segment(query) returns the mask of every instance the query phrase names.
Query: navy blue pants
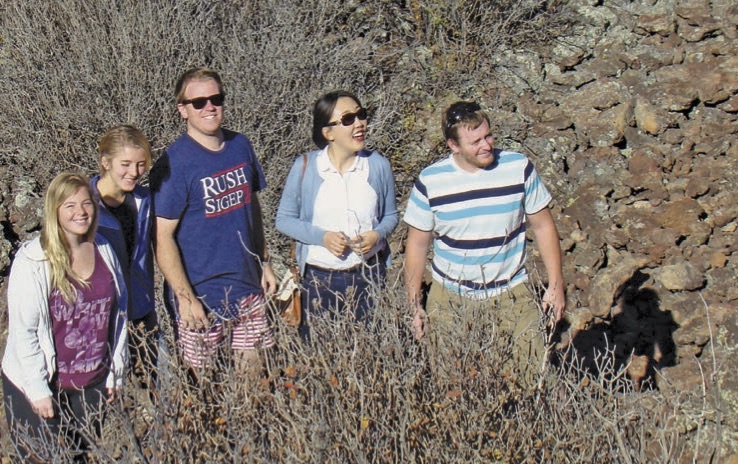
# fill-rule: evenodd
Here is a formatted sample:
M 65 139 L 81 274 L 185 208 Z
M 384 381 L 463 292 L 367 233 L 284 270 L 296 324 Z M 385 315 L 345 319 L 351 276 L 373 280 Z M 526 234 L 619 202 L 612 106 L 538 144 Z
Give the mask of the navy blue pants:
M 300 329 L 300 335 L 306 340 L 310 338 L 310 321 L 315 318 L 326 317 L 334 318 L 350 313 L 356 321 L 365 323 L 369 320 L 374 302 L 372 289 L 383 284 L 386 273 L 385 263 L 375 257 L 370 259 L 364 264 L 350 270 L 329 270 L 307 264 L 303 282 L 302 302 L 303 314 Z

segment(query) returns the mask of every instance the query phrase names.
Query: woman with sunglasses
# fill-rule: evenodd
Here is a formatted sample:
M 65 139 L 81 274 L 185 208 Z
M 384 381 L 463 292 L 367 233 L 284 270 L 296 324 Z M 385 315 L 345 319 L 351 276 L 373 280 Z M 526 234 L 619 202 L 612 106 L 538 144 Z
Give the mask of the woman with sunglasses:
M 372 285 L 383 280 L 389 258 L 387 238 L 398 224 L 393 175 L 388 160 L 377 152 L 364 149 L 367 130 L 367 112 L 355 95 L 344 91 L 334 91 L 324 95 L 314 104 L 312 138 L 318 149 L 297 158 L 288 176 L 276 217 L 276 228 L 296 240 L 296 256 L 303 279 L 303 305 L 305 309 L 300 331 L 303 338 L 309 338 L 311 319 L 327 315 L 337 316 L 349 312 L 355 320 L 366 321 L 373 303 Z
M 14 258 L 8 285 L 8 337 L 2 364 L 3 401 L 10 432 L 21 462 L 49 462 L 53 460 L 84 459 L 90 448 L 89 440 L 100 437 L 105 405 L 113 400 L 116 390 L 121 387 L 128 355 L 127 342 L 127 294 L 121 269 L 112 247 L 101 235 L 96 235 L 97 207 L 87 179 L 74 173 L 62 173 L 52 181 L 47 191 L 44 204 L 45 214 L 40 236 L 23 244 Z
M 119 125 L 109 129 L 100 139 L 98 150 L 100 174 L 92 178 L 90 183 L 99 207 L 98 233 L 102 234 L 111 244 L 124 271 L 129 295 L 128 317 L 130 322 L 129 341 L 133 371 L 140 386 L 153 392 L 157 377 L 156 371 L 159 331 L 154 296 L 153 250 L 151 240 L 152 223 L 151 196 L 149 188 L 137 184 L 152 164 L 151 148 L 148 139 L 139 129 L 130 125 Z

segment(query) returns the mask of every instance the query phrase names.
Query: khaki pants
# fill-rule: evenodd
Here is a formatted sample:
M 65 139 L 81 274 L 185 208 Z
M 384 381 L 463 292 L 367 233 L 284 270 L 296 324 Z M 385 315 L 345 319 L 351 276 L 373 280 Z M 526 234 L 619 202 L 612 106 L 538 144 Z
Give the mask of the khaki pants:
M 520 284 L 497 296 L 486 300 L 472 300 L 447 290 L 441 283 L 434 280 L 429 293 L 427 304 L 427 332 L 434 357 L 444 360 L 446 367 L 455 360 L 442 358 L 464 356 L 495 344 L 494 352 L 500 354 L 494 360 L 501 363 L 500 372 L 511 375 L 519 384 L 527 388 L 535 388 L 543 370 L 547 355 L 545 338 L 546 334 L 541 312 L 527 284 Z

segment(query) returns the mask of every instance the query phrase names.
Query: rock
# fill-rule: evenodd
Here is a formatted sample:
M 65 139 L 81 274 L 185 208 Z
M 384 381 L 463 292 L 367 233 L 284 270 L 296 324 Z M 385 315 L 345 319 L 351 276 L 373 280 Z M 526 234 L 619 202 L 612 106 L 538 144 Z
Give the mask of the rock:
M 674 15 L 664 14 L 654 14 L 652 15 L 642 15 L 638 17 L 636 32 L 647 34 L 658 34 L 662 36 L 667 36 L 674 32 L 676 27 Z
M 679 346 L 688 345 L 704 346 L 710 339 L 711 331 L 706 318 L 702 316 L 698 316 L 691 319 L 676 330 L 673 335 L 674 342 Z M 715 328 L 713 325 L 713 331 Z
M 593 274 L 595 270 L 599 269 L 604 259 L 604 254 L 602 249 L 598 248 L 587 242 L 579 242 L 576 247 L 576 251 L 574 260 L 574 264 L 580 268 L 584 268 L 582 272 Z
M 725 254 L 716 251 L 711 253 L 709 264 L 711 268 L 724 268 L 728 260 Z
M 628 253 L 617 251 L 609 246 L 606 253 L 609 266 L 601 270 L 594 276 L 590 289 L 590 296 L 589 300 L 591 313 L 598 317 L 604 317 L 610 314 L 611 309 L 619 296 L 617 292 L 633 275 L 647 264 L 648 259 L 644 257 L 637 257 Z
M 688 75 L 682 65 L 677 66 L 676 65 L 662 67 L 654 71 L 644 83 L 645 86 L 639 94 L 645 99 L 658 107 L 668 111 L 676 112 L 688 110 L 698 98 L 698 92 L 691 78 L 695 76 Z
M 731 263 L 729 260 L 724 267 L 717 267 L 707 271 L 706 276 L 708 283 L 708 287 L 709 293 L 715 295 L 725 301 L 733 301 L 738 299 L 738 290 L 735 285 L 737 273 L 734 263 L 731 267 Z
M 29 234 L 40 228 L 43 215 L 43 198 L 37 193 L 38 187 L 35 181 L 31 177 L 22 176 L 15 179 L 11 187 L 13 195 L 13 203 L 10 209 L 10 213 L 9 220 L 12 225 L 14 234 L 24 240 L 29 238 Z
M 635 119 L 638 127 L 649 134 L 656 135 L 661 131 L 664 125 L 663 118 L 658 113 L 657 109 L 647 101 L 640 96 L 637 96 L 634 111 Z
M 655 173 L 660 172 L 660 166 L 658 161 L 652 153 L 648 151 L 639 149 L 640 150 L 634 150 L 628 161 L 628 170 L 634 175 L 652 175 Z
M 631 115 L 631 108 L 630 103 L 625 103 L 606 109 L 597 115 L 596 122 L 590 124 L 586 130 L 590 144 L 595 147 L 608 147 L 616 145 L 624 140 L 625 130 L 629 123 L 629 119 Z
M 609 79 L 604 80 L 588 84 L 565 98 L 561 105 L 563 110 L 567 113 L 571 113 L 584 108 L 599 110 L 605 110 L 624 103 L 628 100 L 628 91 L 617 80 Z
M 685 193 L 688 197 L 693 198 L 697 198 L 707 193 L 710 189 L 710 183 L 704 181 L 704 179 L 696 178 L 690 178 L 685 189 Z
M 685 198 L 683 199 L 674 201 L 666 205 L 656 214 L 656 218 L 660 225 L 665 228 L 672 228 L 680 231 L 681 233 L 686 234 L 689 232 L 689 223 L 693 223 L 701 220 L 702 215 L 706 213 L 698 202 L 692 199 Z
M 571 201 L 565 208 L 565 212 L 580 224 L 581 229 L 589 238 L 591 245 L 596 248 L 602 247 L 605 243 L 604 235 L 605 231 L 604 226 L 607 222 L 609 217 L 607 202 L 604 198 L 600 188 L 596 186 L 583 186 L 576 191 Z
M 704 275 L 697 270 L 691 263 L 685 261 L 680 263 L 664 266 L 654 272 L 655 278 L 667 289 L 672 291 L 695 290 L 703 287 L 705 282 Z
M 0 269 L 5 269 L 9 267 L 11 263 L 10 257 L 13 252 L 13 247 L 11 243 L 5 238 L 6 234 L 5 227 L 0 221 Z
M 685 393 L 699 391 L 706 385 L 706 379 L 709 379 L 713 371 L 709 362 L 693 357 L 686 357 L 680 360 L 678 365 L 671 367 L 666 367 L 662 369 L 657 377 L 657 384 L 660 390 L 666 394 L 677 395 L 680 393 Z

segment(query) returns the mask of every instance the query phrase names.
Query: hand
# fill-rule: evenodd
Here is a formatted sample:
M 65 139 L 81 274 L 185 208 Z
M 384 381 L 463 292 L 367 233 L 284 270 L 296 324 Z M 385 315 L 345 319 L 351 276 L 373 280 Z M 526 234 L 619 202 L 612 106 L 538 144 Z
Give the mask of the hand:
M 193 295 L 183 298 L 178 298 L 179 305 L 178 310 L 180 318 L 179 322 L 183 328 L 190 330 L 203 330 L 209 328 L 209 322 L 201 301 Z
M 366 254 L 370 252 L 380 239 L 379 233 L 375 231 L 369 231 L 358 235 L 350 240 L 352 250 L 357 254 L 361 256 Z
M 420 305 L 420 303 L 415 303 L 412 311 L 413 315 L 413 319 L 411 323 L 411 330 L 417 340 L 421 340 L 424 336 L 424 330 L 426 314 L 424 310 Z
M 32 402 L 32 408 L 35 413 L 44 419 L 50 419 L 54 417 L 54 413 L 53 402 L 51 396 L 48 396 Z
M 550 312 L 549 323 L 549 327 L 554 327 L 563 317 L 566 304 L 566 300 L 564 292 L 563 285 L 559 283 L 560 284 L 550 284 L 543 296 L 542 305 L 544 310 L 548 315 Z
M 334 255 L 338 257 L 342 256 L 345 252 L 348 245 L 348 237 L 341 232 L 336 232 L 328 231 L 323 234 L 323 244 L 326 249 Z
M 270 263 L 266 262 L 267 263 L 263 263 L 263 272 L 261 280 L 261 285 L 264 292 L 266 296 L 273 294 L 277 288 L 277 280 Z
M 117 392 L 116 388 L 107 388 L 107 397 L 106 402 L 107 404 L 111 404 L 116 398 L 116 392 Z

